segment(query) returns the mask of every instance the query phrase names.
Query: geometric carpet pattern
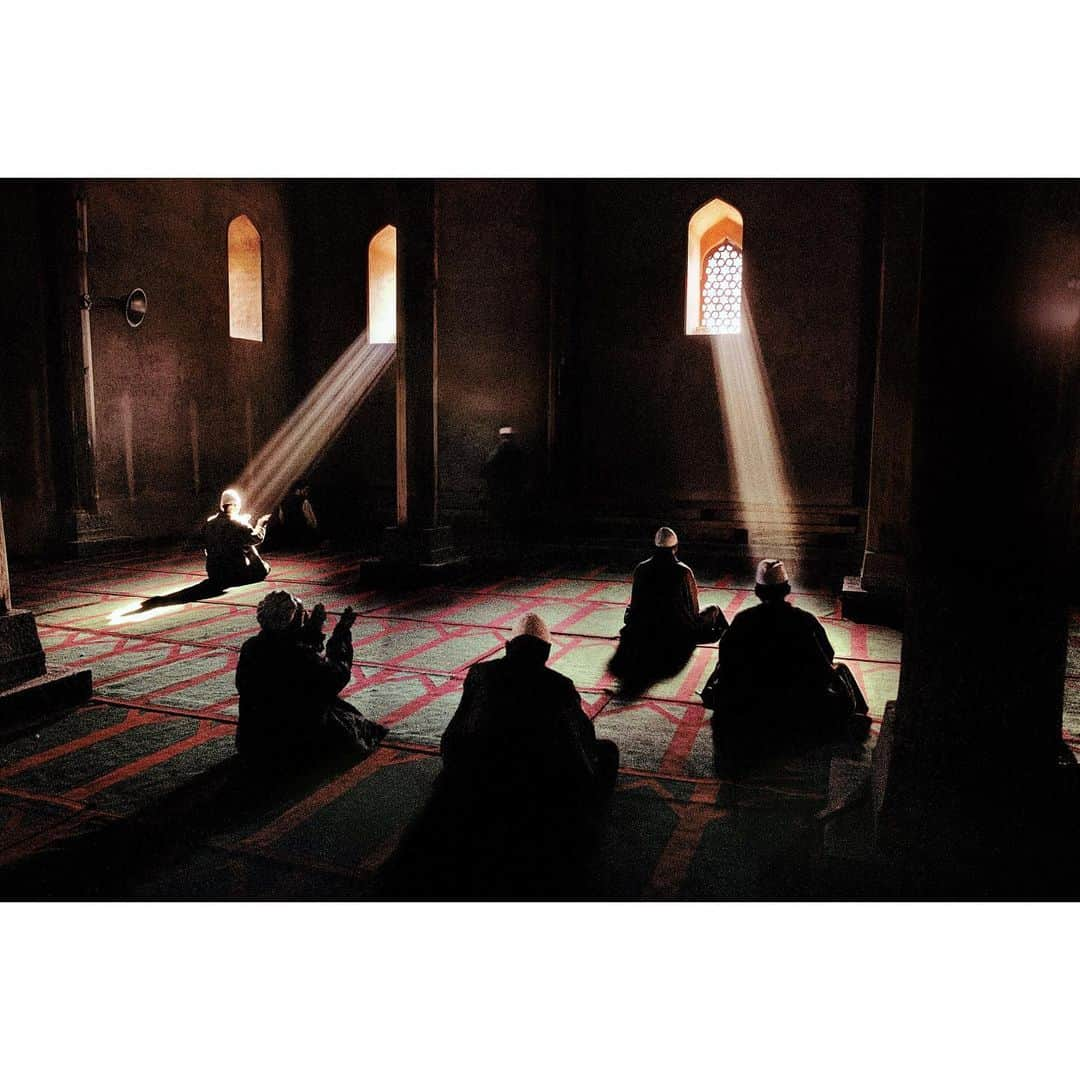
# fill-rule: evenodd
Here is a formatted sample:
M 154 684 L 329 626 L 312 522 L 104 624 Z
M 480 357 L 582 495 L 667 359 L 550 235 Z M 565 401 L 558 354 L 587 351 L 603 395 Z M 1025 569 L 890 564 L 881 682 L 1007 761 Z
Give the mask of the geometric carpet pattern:
M 49 662 L 93 669 L 94 701 L 52 723 L 11 737 L 0 748 L 0 869 L 141 812 L 232 756 L 237 704 L 234 671 L 240 645 L 257 630 L 253 608 L 269 587 L 288 588 L 309 606 L 321 601 L 333 616 L 349 604 L 355 609 L 353 678 L 343 695 L 390 730 L 385 742 L 372 756 L 245 828 L 213 836 L 171 877 L 157 873 L 137 891 L 150 896 L 361 895 L 427 797 L 440 766 L 436 748 L 471 664 L 500 654 L 514 622 L 529 610 L 541 614 L 553 632 L 552 666 L 573 679 L 599 734 L 619 744 L 622 766 L 603 844 L 604 892 L 619 896 L 749 896 L 755 873 L 807 830 L 824 794 L 827 765 L 818 758 L 782 763 L 736 784 L 714 777 L 708 716 L 697 695 L 715 663 L 715 646 L 699 646 L 684 670 L 633 702 L 613 699 L 607 670 L 629 594 L 629 567 L 555 565 L 520 576 L 463 578 L 452 585 L 393 592 L 356 585 L 362 559 L 321 551 L 300 556 L 275 554 L 270 582 L 191 599 L 190 590 L 202 580 L 202 561 L 189 553 L 127 556 L 54 566 L 14 575 L 15 602 L 34 611 Z M 822 591 L 794 591 L 791 601 L 820 617 L 838 657 L 848 664 L 868 700 L 875 725 L 897 690 L 901 642 L 898 631 L 843 621 L 837 598 Z M 729 619 L 756 600 L 748 580 L 700 580 L 701 604 L 719 604 Z M 1066 706 L 1066 737 L 1080 740 L 1080 673 L 1071 657 Z

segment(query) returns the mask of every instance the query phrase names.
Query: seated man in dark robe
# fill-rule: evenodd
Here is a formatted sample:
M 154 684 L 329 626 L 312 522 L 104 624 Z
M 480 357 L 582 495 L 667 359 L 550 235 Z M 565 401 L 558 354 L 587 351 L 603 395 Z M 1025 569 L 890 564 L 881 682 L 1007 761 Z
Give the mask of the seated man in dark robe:
M 582 709 L 581 700 L 571 680 L 546 666 L 551 647 L 551 636 L 541 617 L 530 613 L 518 624 L 502 658 L 472 665 L 466 678 L 461 701 L 443 735 L 440 746 L 448 781 L 477 797 L 548 807 L 575 807 L 599 802 L 611 793 L 616 777 L 619 751 L 613 741 L 597 739 L 592 723 Z
M 618 649 L 609 664 L 609 670 L 620 682 L 620 693 L 627 697 L 639 693 L 653 683 L 676 674 L 687 663 L 696 645 L 718 641 L 728 623 L 719 607 L 709 606 L 700 611 L 696 579 L 690 567 L 678 560 L 678 538 L 671 528 L 661 527 L 655 535 L 653 556 L 639 564 L 634 570 L 631 600 L 626 612 Z
M 273 521 L 271 537 L 275 547 L 303 550 L 310 549 L 319 543 L 319 523 L 310 499 L 310 489 L 306 483 L 297 483 L 284 498 L 279 506 Z
M 799 749 L 837 738 L 865 736 L 867 704 L 847 666 L 833 663 L 834 649 L 816 616 L 787 602 L 790 586 L 782 561 L 764 559 L 757 568 L 755 592 L 762 603 L 738 613 L 719 644 L 717 664 L 700 697 L 713 712 L 714 745 L 720 762 L 727 755 L 746 761 L 788 749 Z
M 203 531 L 207 577 L 211 584 L 219 588 L 253 583 L 264 580 L 270 572 L 270 566 L 261 558 L 256 549 L 265 537 L 268 515 L 259 518 L 255 526 L 251 525 L 249 515 L 241 513 L 241 500 L 238 492 L 229 488 L 221 494 L 220 512 L 208 518 Z
M 373 750 L 386 732 L 383 727 L 366 719 L 355 707 L 337 697 L 350 680 L 352 657 L 351 627 L 356 615 L 347 607 L 326 642 L 322 629 L 327 614 L 320 604 L 306 617 L 302 602 L 281 589 L 268 593 L 256 609 L 261 632 L 242 645 L 236 673 L 236 683 L 239 694 L 239 717 L 236 739 L 240 759 L 259 767 L 290 769 L 337 755 L 361 756 Z
M 615 743 L 598 739 L 571 680 L 547 667 L 551 637 L 542 619 L 531 613 L 518 624 L 502 658 L 473 665 L 466 678 L 461 701 L 442 737 L 443 771 L 427 806 L 411 826 L 385 872 L 384 895 L 487 897 L 579 896 L 589 891 L 601 806 L 615 785 L 619 756 Z
M 487 520 L 494 549 L 492 553 L 513 562 L 521 553 L 521 546 L 524 542 L 527 513 L 528 473 L 525 451 L 518 441 L 513 427 L 505 426 L 499 429 L 499 441 L 484 463 L 482 470 L 485 492 Z

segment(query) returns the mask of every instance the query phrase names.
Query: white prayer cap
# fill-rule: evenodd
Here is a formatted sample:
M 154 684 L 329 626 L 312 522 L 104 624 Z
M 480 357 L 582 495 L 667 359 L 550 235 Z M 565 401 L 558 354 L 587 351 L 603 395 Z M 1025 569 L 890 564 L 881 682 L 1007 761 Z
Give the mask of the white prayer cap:
M 550 632 L 545 622 L 539 615 L 530 612 L 523 616 L 515 625 L 513 631 L 514 637 L 528 635 L 550 644 L 552 640 Z
M 230 505 L 240 506 L 242 501 L 239 492 L 234 489 L 227 489 L 221 493 L 220 504 L 223 507 Z
M 657 531 L 654 538 L 654 546 L 658 548 L 673 548 L 677 546 L 678 542 L 678 538 L 675 532 L 671 528 L 664 526 Z
M 500 437 L 506 437 L 514 434 L 514 428 L 511 426 L 501 426 L 498 433 Z
M 259 603 L 257 609 L 257 620 L 263 628 L 272 631 L 283 631 L 291 625 L 302 604 L 285 590 L 274 590 L 267 594 Z
M 765 559 L 759 563 L 756 573 L 756 585 L 771 586 L 787 584 L 789 580 L 783 562 L 779 560 Z

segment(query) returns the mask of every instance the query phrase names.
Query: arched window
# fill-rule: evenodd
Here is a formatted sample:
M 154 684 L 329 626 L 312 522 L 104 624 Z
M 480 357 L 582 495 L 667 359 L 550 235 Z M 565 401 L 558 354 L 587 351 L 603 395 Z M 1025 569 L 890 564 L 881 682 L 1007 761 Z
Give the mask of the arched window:
M 743 218 L 735 208 L 719 199 L 714 199 L 698 210 L 692 217 L 689 225 L 686 294 L 686 334 L 737 334 L 741 332 L 743 242 Z
M 228 228 L 228 268 L 230 337 L 261 342 L 263 338 L 262 311 L 262 275 L 261 240 L 258 230 L 246 215 L 239 215 L 230 222 Z
M 388 225 L 374 235 L 369 245 L 368 260 L 368 326 L 370 343 L 396 343 L 396 309 L 397 301 L 396 278 L 396 227 Z

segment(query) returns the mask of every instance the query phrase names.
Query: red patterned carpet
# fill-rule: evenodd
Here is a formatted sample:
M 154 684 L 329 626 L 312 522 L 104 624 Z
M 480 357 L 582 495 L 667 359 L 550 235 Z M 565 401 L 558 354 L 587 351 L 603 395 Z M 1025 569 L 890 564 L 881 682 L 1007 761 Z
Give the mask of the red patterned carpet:
M 436 749 L 470 664 L 500 653 L 515 620 L 527 610 L 541 613 L 555 634 L 552 665 L 575 680 L 599 733 L 620 745 L 622 770 L 600 847 L 595 892 L 612 896 L 759 896 L 767 873 L 787 860 L 793 846 L 813 842 L 812 814 L 823 805 L 828 762 L 819 754 L 777 765 L 734 784 L 714 778 L 708 718 L 696 695 L 714 664 L 715 647 L 700 647 L 684 670 L 633 703 L 612 698 L 606 669 L 629 594 L 628 568 L 553 566 L 529 576 L 466 579 L 451 585 L 393 592 L 357 585 L 362 560 L 329 553 L 273 557 L 272 586 L 288 588 L 310 605 L 320 600 L 332 614 L 351 604 L 357 611 L 354 676 L 345 696 L 391 729 L 386 744 L 367 760 L 224 829 L 214 822 L 174 866 L 129 867 L 104 889 L 114 894 L 168 896 L 363 896 L 428 797 L 440 767 Z M 33 608 L 50 662 L 91 666 L 95 697 L 88 706 L 0 745 L 0 879 L 72 844 L 93 845 L 96 832 L 154 815 L 172 796 L 193 790 L 232 756 L 237 701 L 233 679 L 239 646 L 255 629 L 254 606 L 269 587 L 263 583 L 200 598 L 201 564 L 196 556 L 169 554 L 64 564 L 15 576 L 17 604 Z M 876 723 L 897 687 L 901 642 L 896 631 L 841 620 L 836 597 L 805 591 L 792 599 L 821 617 L 835 648 L 861 683 Z M 755 600 L 748 581 L 702 581 L 702 603 L 720 603 L 729 618 Z M 1080 735 L 1076 706 L 1080 673 L 1071 660 L 1066 726 L 1071 737 Z

